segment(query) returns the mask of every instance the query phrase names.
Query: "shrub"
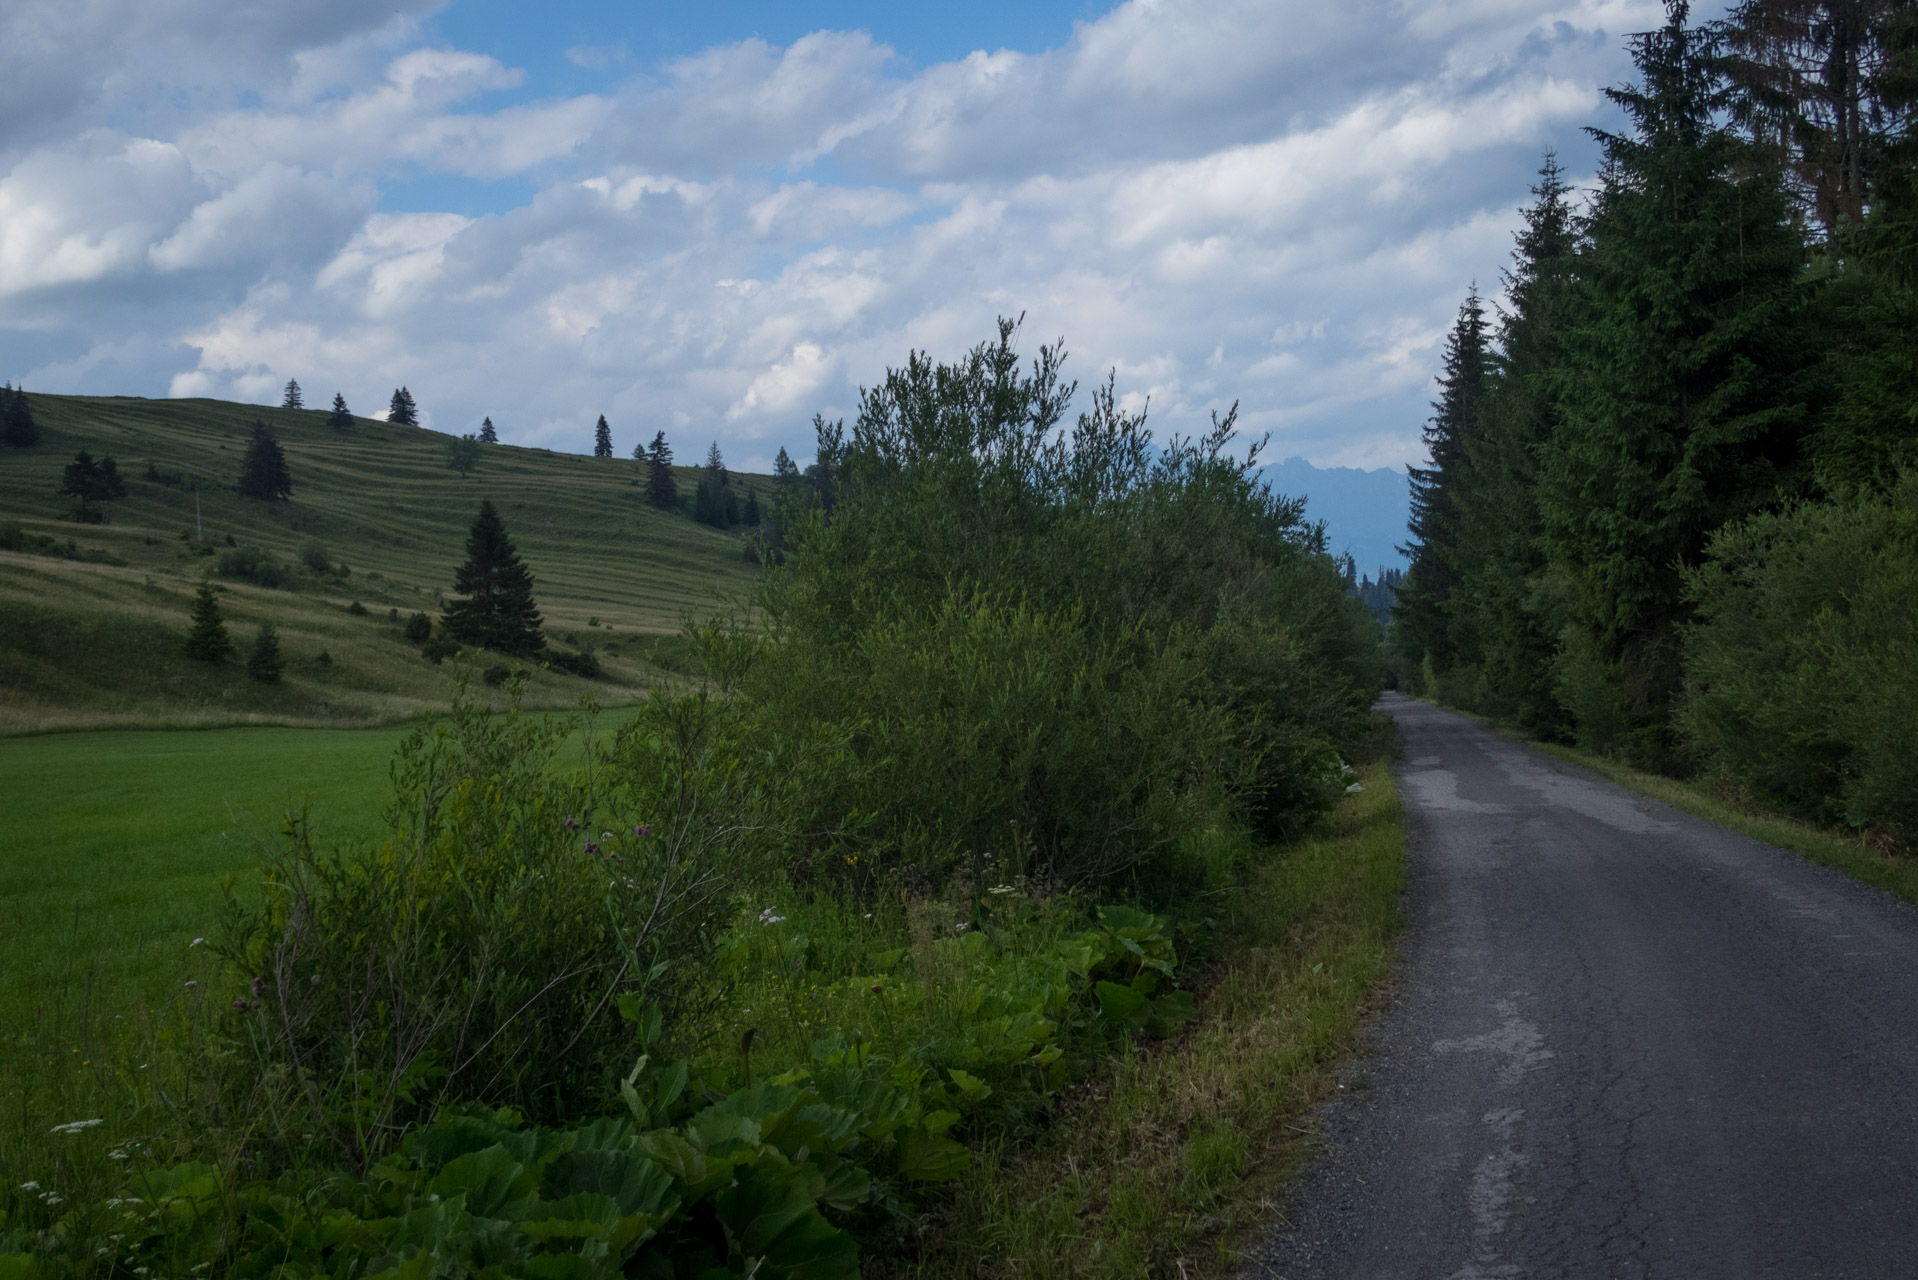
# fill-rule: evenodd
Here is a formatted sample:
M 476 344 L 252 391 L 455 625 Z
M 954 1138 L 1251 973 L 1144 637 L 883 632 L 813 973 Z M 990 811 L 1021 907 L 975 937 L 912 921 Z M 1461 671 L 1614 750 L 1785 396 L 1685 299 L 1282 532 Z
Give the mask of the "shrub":
M 277 639 L 277 629 L 269 622 L 264 622 L 259 625 L 254 644 L 247 659 L 246 668 L 249 676 L 264 683 L 278 683 L 285 667 L 285 661 Z
M 358 600 L 354 600 L 348 605 L 347 610 L 348 613 L 355 616 L 366 616 L 368 611 L 364 605 Z
M 443 632 L 432 634 L 421 648 L 421 655 L 430 662 L 437 665 L 461 652 L 461 644 Z
M 295 573 L 291 565 L 279 559 L 263 548 L 253 544 L 245 544 L 220 552 L 215 563 L 215 570 L 221 577 L 245 580 L 264 587 L 282 589 L 291 586 L 295 580 Z
M 546 663 L 553 668 L 582 678 L 595 679 L 602 675 L 602 667 L 593 648 L 588 644 L 575 653 L 549 648 L 545 654 Z
M 334 567 L 325 546 L 319 540 L 310 538 L 302 541 L 298 549 L 297 556 L 300 562 L 312 573 L 318 576 L 326 576 Z
M 1918 719 L 1918 474 L 1909 474 L 1891 495 L 1800 507 L 1726 527 L 1713 539 L 1707 561 L 1687 582 L 1699 618 L 1687 637 L 1687 695 L 1680 721 L 1702 763 L 1728 776 L 1766 802 L 1807 817 L 1877 831 L 1907 849 L 1918 844 L 1918 738 L 1910 728 Z
M 494 663 L 485 668 L 482 674 L 482 680 L 487 686 L 496 688 L 504 685 L 513 673 L 503 664 Z
M 424 644 L 432 634 L 433 629 L 431 617 L 422 612 L 415 612 L 407 617 L 403 629 L 403 636 L 409 643 Z

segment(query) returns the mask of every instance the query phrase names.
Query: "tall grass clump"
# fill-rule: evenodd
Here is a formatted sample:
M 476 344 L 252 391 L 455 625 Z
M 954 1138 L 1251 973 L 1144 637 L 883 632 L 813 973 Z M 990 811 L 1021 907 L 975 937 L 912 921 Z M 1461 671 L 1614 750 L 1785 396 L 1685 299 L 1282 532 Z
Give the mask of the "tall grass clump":
M 13 1192 L 0 1249 L 31 1247 L 66 1273 L 214 1268 L 222 1272 L 837 1277 L 856 1275 L 858 1240 L 910 1247 L 925 1191 L 968 1167 L 967 1133 L 1030 1138 L 1060 1087 L 1136 1036 L 1167 1036 L 1194 1013 L 1179 978 L 1268 841 L 1301 831 L 1348 789 L 1376 687 L 1375 631 L 1301 511 L 1257 482 L 1255 448 L 1235 457 L 1231 413 L 1198 436 L 1157 443 L 1107 383 L 1071 424 L 1058 347 L 1023 365 L 1005 322 L 995 338 L 948 365 L 917 354 L 863 397 L 851 430 L 819 421 L 819 463 L 773 503 L 779 554 L 735 611 L 686 626 L 691 682 L 659 687 L 612 735 L 590 733 L 574 766 L 555 758 L 573 724 L 485 710 L 456 664 L 452 713 L 399 749 L 386 837 L 360 848 L 323 852 L 298 818 L 256 886 L 233 886 L 213 942 L 219 971 L 172 1011 L 171 1093 L 148 1120 L 176 1136 L 165 1157 L 127 1146 L 126 1186 L 79 1209 Z

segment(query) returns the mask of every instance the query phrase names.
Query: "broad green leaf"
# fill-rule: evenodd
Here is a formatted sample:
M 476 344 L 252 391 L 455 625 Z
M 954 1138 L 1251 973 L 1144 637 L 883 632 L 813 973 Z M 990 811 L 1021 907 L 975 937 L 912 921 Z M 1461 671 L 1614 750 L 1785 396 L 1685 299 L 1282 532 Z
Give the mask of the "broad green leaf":
M 900 1177 L 914 1181 L 946 1181 L 958 1176 L 969 1167 L 970 1153 L 965 1147 L 951 1139 L 929 1133 L 921 1127 L 901 1129 L 897 1136 L 897 1166 Z

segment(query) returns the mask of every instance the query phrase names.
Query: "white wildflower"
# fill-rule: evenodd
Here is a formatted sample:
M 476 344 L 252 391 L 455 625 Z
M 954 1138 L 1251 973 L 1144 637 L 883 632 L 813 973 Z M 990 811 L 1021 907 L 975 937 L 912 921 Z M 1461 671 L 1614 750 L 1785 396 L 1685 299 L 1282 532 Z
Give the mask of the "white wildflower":
M 760 924 L 768 926 L 784 922 L 786 917 L 776 914 L 774 908 L 768 907 L 758 916 Z
M 189 945 L 189 949 L 205 944 L 208 940 L 204 937 L 196 937 Z
M 58 1135 L 68 1135 L 77 1133 L 104 1123 L 102 1117 L 65 1123 L 51 1128 L 50 1133 Z

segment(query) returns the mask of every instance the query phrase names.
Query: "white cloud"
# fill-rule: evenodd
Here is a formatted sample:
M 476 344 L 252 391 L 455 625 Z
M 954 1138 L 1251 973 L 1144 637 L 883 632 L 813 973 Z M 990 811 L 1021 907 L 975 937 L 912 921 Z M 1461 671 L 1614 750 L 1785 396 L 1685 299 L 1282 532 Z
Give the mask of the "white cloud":
M 819 31 L 780 49 L 755 39 L 707 50 L 591 95 L 539 97 L 506 61 L 417 39 L 418 7 L 287 12 L 286 21 L 215 35 L 199 0 L 172 0 L 186 46 L 207 50 L 207 78 L 142 139 L 102 128 L 106 102 L 147 101 L 171 82 L 146 52 L 109 40 L 100 73 L 37 123 L 17 129 L 0 192 L 0 322 L 34 338 L 36 387 L 270 398 L 287 376 L 370 409 L 405 382 L 432 422 L 462 430 L 490 414 L 507 438 L 583 449 L 598 412 L 612 419 L 622 452 L 657 429 L 719 441 L 737 466 L 783 445 L 804 456 L 812 412 L 849 413 L 858 388 L 917 345 L 947 357 L 987 336 L 996 315 L 1027 313 L 1027 345 L 1065 334 L 1082 380 L 1118 368 L 1122 393 L 1174 428 L 1239 399 L 1246 425 L 1280 434 L 1279 453 L 1373 465 L 1412 457 L 1439 341 L 1468 280 L 1494 281 L 1540 149 L 1571 144 L 1625 70 L 1617 33 L 1657 21 L 1651 0 L 1360 0 L 1335 9 L 1301 0 L 1131 0 L 1046 52 L 988 51 L 911 73 L 867 33 Z M 377 186 L 422 178 L 528 183 L 537 194 L 500 214 L 376 211 Z M 600 72 L 628 66 L 622 47 L 578 45 L 568 57 Z M 131 0 L 76 0 L 85 14 L 139 15 Z

